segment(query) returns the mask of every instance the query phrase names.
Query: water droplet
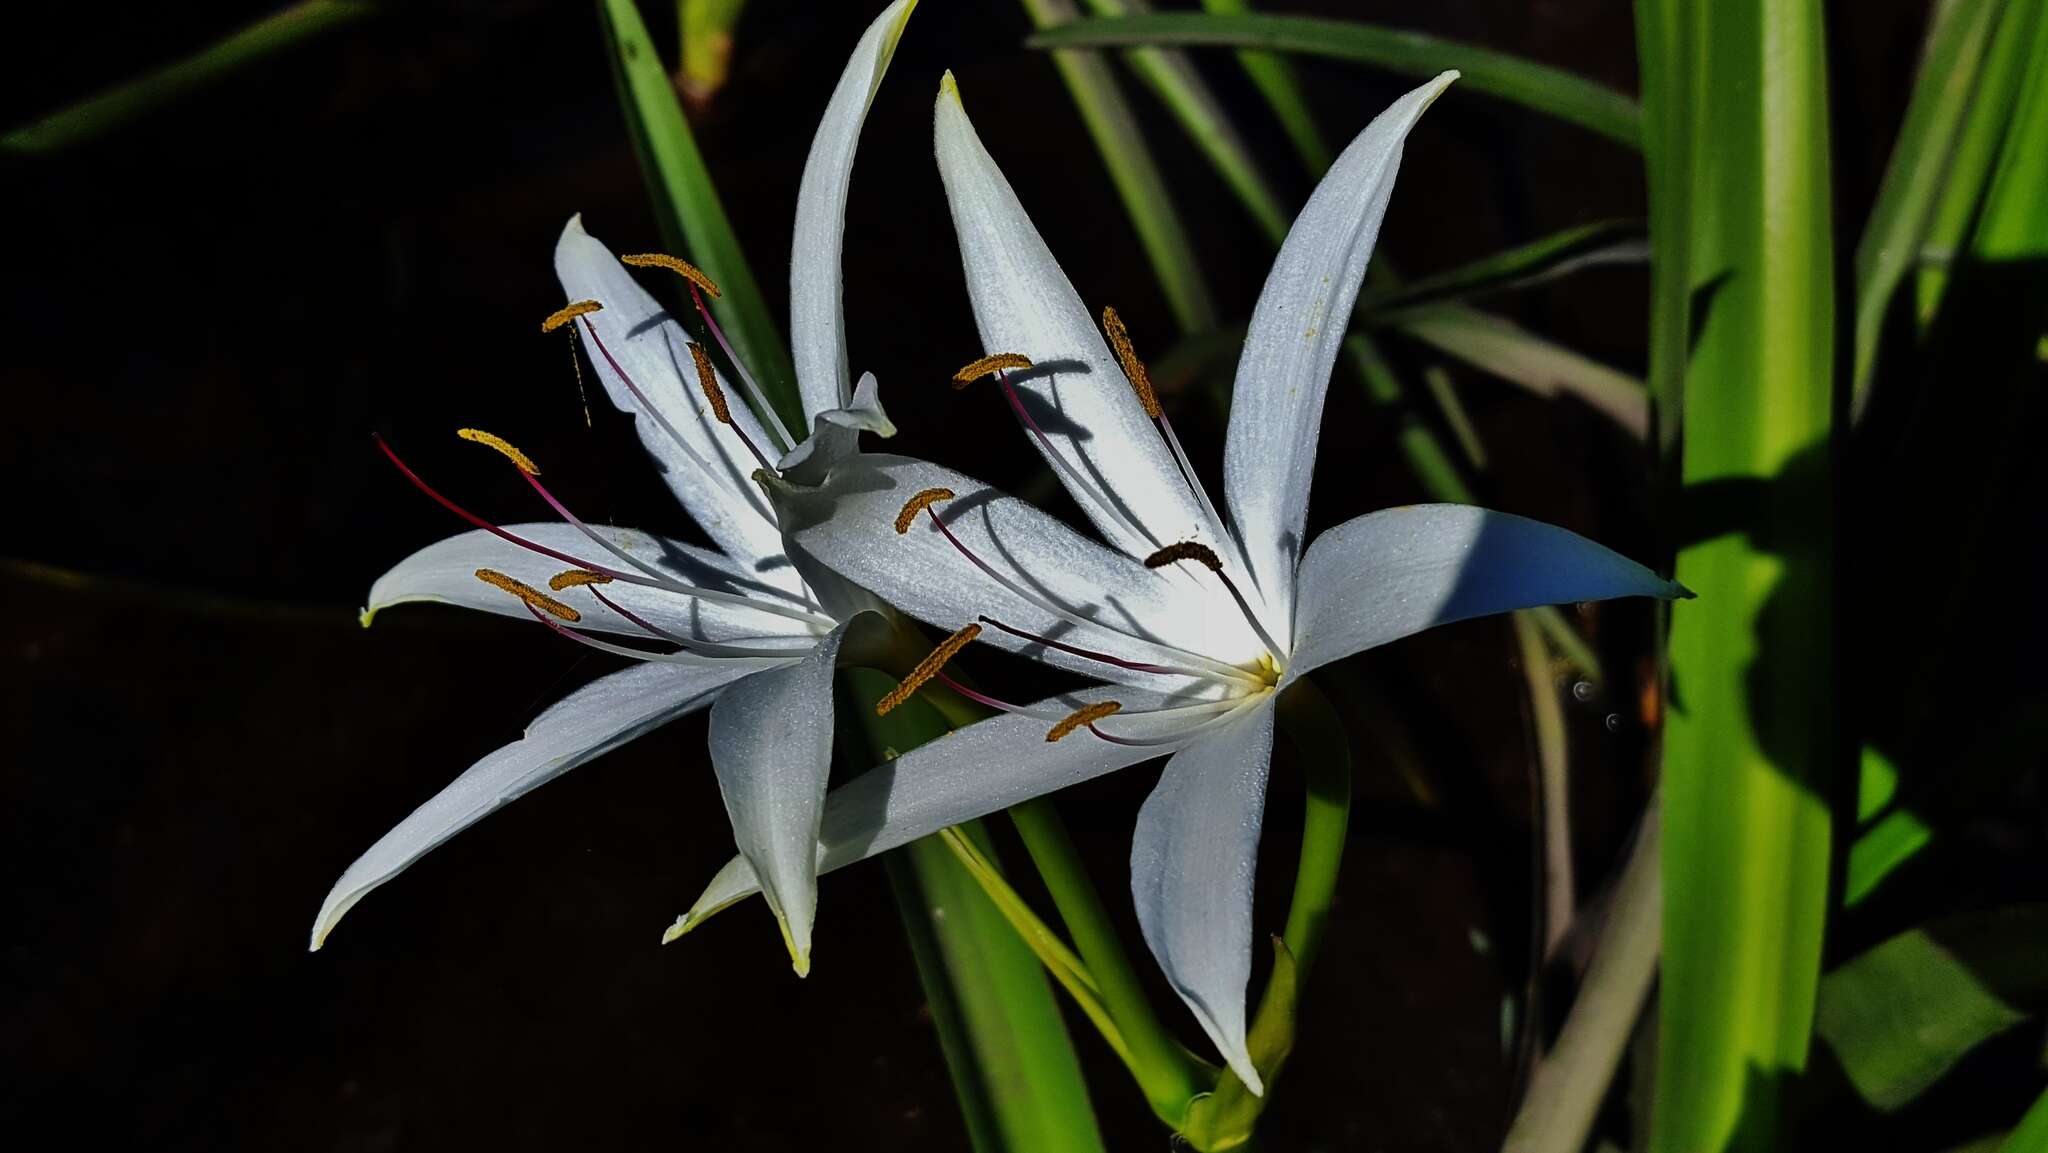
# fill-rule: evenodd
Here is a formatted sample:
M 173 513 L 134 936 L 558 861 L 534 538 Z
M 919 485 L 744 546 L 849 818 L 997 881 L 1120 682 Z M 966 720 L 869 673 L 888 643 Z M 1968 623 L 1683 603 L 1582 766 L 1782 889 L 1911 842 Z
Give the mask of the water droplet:
M 1589 681 L 1581 680 L 1574 683 L 1571 690 L 1574 699 L 1582 703 L 1589 702 L 1597 695 L 1597 688 Z
M 1609 713 L 1604 720 L 1605 727 L 1611 732 L 1618 732 L 1623 724 L 1620 715 L 1616 713 Z

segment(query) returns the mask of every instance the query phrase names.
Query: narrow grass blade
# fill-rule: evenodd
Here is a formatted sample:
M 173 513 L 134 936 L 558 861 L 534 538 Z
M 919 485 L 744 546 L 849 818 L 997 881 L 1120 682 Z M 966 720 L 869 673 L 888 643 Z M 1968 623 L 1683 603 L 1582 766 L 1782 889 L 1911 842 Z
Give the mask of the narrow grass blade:
M 1059 1148 L 1094 1153 L 1103 1149 L 1086 1086 L 1053 993 L 1035 957 L 969 871 L 939 837 L 927 837 L 884 857 L 976 1153 L 1028 1153 Z M 915 697 L 884 717 L 876 717 L 873 704 L 897 684 L 892 678 L 865 668 L 842 673 L 840 714 L 856 720 L 873 758 L 882 759 L 942 735 L 949 727 L 930 706 Z M 988 857 L 987 839 L 976 822 L 960 829 Z
M 666 244 L 702 269 L 721 287 L 720 322 L 734 348 L 775 406 L 785 428 L 807 429 L 787 348 L 730 223 L 675 92 L 633 0 L 599 0 L 621 104 Z
M 678 24 L 681 42 L 678 78 L 686 97 L 696 105 L 706 102 L 724 85 L 729 73 L 734 30 L 746 6 L 746 0 L 677 0 Z
M 1453 357 L 1549 398 L 1568 393 L 1597 410 L 1639 441 L 1648 437 L 1648 402 L 1643 382 L 1531 333 L 1508 320 L 1453 303 L 1427 306 L 1382 316 L 1379 322 Z
M 1484 92 L 1578 125 L 1633 148 L 1639 142 L 1639 109 L 1627 96 L 1567 72 L 1510 55 L 1420 33 L 1355 22 L 1272 15 L 1148 14 L 1090 21 L 1043 30 L 1030 41 L 1039 48 L 1149 45 L 1220 46 L 1320 56 L 1376 66 L 1402 74 L 1426 78 L 1453 67 L 1464 73 L 1459 88 Z
M 1924 250 L 1941 254 L 1942 260 L 1922 262 L 1915 288 L 1915 314 L 1923 329 L 1934 320 L 1950 278 L 1948 265 L 1952 256 L 1967 247 L 2027 69 L 2035 27 L 2043 17 L 2044 0 L 2006 0 L 1958 135 L 1924 241 Z
M 1446 301 L 1468 301 L 1491 294 L 1523 288 L 1554 280 L 1585 268 L 1602 265 L 1646 262 L 1649 252 L 1641 220 L 1607 220 L 1569 228 L 1465 265 L 1398 285 L 1387 284 L 1369 288 L 1358 300 L 1357 311 L 1369 320 L 1376 315 Z
M 1855 256 L 1856 302 L 1852 415 L 1861 416 L 1874 366 L 1879 335 L 1895 289 L 1918 255 L 1965 118 L 1970 114 L 1979 73 L 2006 0 L 1957 0 L 1936 10 L 1908 108 Z
M 2048 1093 L 2044 1093 L 2026 1112 L 2019 1123 L 1996 1148 L 1997 1153 L 2048 1153 Z
M 1326 171 L 1334 158 L 1316 125 L 1290 63 L 1283 55 L 1241 48 L 1236 54 L 1240 65 L 1271 108 L 1307 170 L 1316 173 Z M 1204 0 L 1204 8 L 1211 13 L 1231 15 L 1250 11 L 1244 0 Z
M 1699 596 L 1675 606 L 1669 646 L 1671 705 L 1664 743 L 1665 951 L 1652 1153 L 1777 1148 L 1789 1084 L 1806 1066 L 1828 893 L 1834 696 L 1829 445 L 1834 398 L 1834 298 L 1825 40 L 1821 0 L 1645 1 L 1638 7 L 1652 139 L 1680 124 L 1680 135 L 1649 147 L 1653 240 L 1682 227 L 1688 239 L 1653 263 L 1653 277 L 1683 276 L 1684 292 L 1653 289 L 1654 306 L 1701 317 L 1686 363 L 1685 317 L 1653 320 L 1653 340 L 1682 343 L 1652 351 L 1657 366 L 1683 366 L 1683 479 L 1700 518 L 1706 493 L 1739 491 L 1738 507 L 1719 510 L 1737 529 L 1683 549 L 1676 576 Z
M 345 0 L 306 0 L 272 14 L 187 57 L 118 84 L 87 99 L 15 129 L 0 138 L 0 154 L 21 156 L 46 154 L 88 142 L 182 96 L 374 11 L 375 4 Z
M 1053 59 L 1104 162 L 1181 331 L 1189 335 L 1215 326 L 1216 310 L 1194 256 L 1194 248 L 1133 113 L 1106 61 L 1097 53 L 1079 50 L 1054 51 Z M 1040 30 L 1072 21 L 1079 16 L 1071 0 L 1021 0 L 1028 15 Z
M 1936 1083 L 1977 1045 L 2038 1015 L 2048 1001 L 2048 906 L 2020 906 L 1952 917 L 1897 935 L 1832 970 L 1821 983 L 1815 1029 L 1832 1049 L 1851 1085 L 1870 1106 L 1887 1113 L 1903 1108 Z
M 1126 50 L 1123 55 L 1130 68 L 1151 88 L 1180 123 L 1198 149 L 1207 157 L 1264 233 L 1276 244 L 1284 237 L 1291 220 L 1220 103 L 1184 53 L 1177 50 L 1147 47 Z M 1105 17 L 1146 11 L 1144 0 L 1083 0 L 1092 11 Z
M 1565 720 L 1556 680 L 1540 630 L 1531 617 L 1519 614 L 1511 617 L 1529 700 L 1536 757 L 1537 798 L 1541 819 L 1538 835 L 1542 864 L 1542 954 L 1537 966 L 1554 954 L 1572 924 L 1576 909 L 1576 885 L 1569 811 L 1568 750 Z

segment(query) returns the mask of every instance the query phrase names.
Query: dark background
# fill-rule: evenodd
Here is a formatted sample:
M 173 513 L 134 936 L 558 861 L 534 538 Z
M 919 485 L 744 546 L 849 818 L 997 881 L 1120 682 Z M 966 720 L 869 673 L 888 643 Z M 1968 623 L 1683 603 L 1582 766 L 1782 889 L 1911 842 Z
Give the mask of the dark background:
M 535 329 L 561 299 L 549 265 L 554 236 L 572 211 L 621 252 L 660 244 L 616 105 L 592 4 L 446 2 L 394 7 L 81 148 L 0 171 L 8 222 L 0 467 L 13 501 L 0 585 L 0 811 L 6 827 L 0 1131 L 139 1149 L 960 1147 L 965 1139 L 881 868 L 854 867 L 825 881 L 815 973 L 799 984 L 759 909 L 745 908 L 666 950 L 654 941 L 732 849 L 696 718 L 632 744 L 485 821 L 364 902 L 317 955 L 303 948 L 320 897 L 357 852 L 550 700 L 608 667 L 539 630 L 430 607 L 392 612 L 366 633 L 354 616 L 371 579 L 411 550 L 460 527 L 391 472 L 369 440 L 378 430 L 457 499 L 501 520 L 538 515 L 517 477 L 450 433 L 472 423 L 501 433 L 541 460 L 558 492 L 588 518 L 690 535 L 620 416 L 599 403 L 587 428 L 563 343 Z M 1359 724 L 1359 800 L 1339 908 L 1302 1037 L 1265 1129 L 1273 1147 L 1480 1150 L 1496 1146 L 1518 1091 L 1502 1010 L 1529 972 L 1531 761 L 1526 688 L 1505 622 L 1456 625 L 1348 663 L 1330 688 Z M 1041 478 L 992 395 L 944 388 L 950 370 L 979 354 L 929 142 L 930 104 L 942 68 L 954 68 L 979 129 L 1090 305 L 1116 304 L 1151 357 L 1171 348 L 1171 323 L 1091 143 L 1017 7 L 991 0 L 924 0 L 869 117 L 853 189 L 845 273 L 853 364 L 879 374 L 904 448 L 1015 486 Z M 1430 272 L 1574 223 L 1641 213 L 1640 161 L 1616 145 L 1479 95 L 1453 91 L 1412 138 L 1380 250 L 1405 271 Z M 796 183 L 816 117 L 873 3 L 754 2 L 740 28 L 731 84 L 695 117 L 701 143 L 764 287 L 779 311 Z M 1643 454 L 1592 411 L 1457 373 L 1496 464 L 1481 486 L 1488 504 L 1564 524 L 1637 556 L 1651 548 Z M 14 24 L 0 58 L 0 122 L 14 124 L 205 43 L 267 10 L 261 3 L 41 12 Z M 1586 618 L 1613 675 L 1584 702 L 1568 692 L 1580 871 L 1588 896 L 1621 852 L 1645 790 L 1641 673 L 1649 610 L 1624 604 Z M 1371 18 L 1522 53 L 1632 91 L 1634 42 L 1627 0 L 1409 0 L 1374 5 Z M 1865 204 L 1904 101 L 1925 5 L 1899 0 L 1837 12 L 1839 197 Z M 1143 89 L 1130 84 L 1225 316 L 1247 316 L 1269 255 L 1247 219 Z M 1645 276 L 1629 268 L 1592 271 L 1500 304 L 1529 326 L 1632 372 L 1643 366 Z M 1326 419 L 1315 526 L 1421 495 L 1353 381 L 1339 375 Z M 1075 789 L 1060 800 L 1118 910 L 1130 823 L 1156 766 Z M 1341 143 L 1408 84 L 1373 71 L 1303 63 L 1321 125 Z M 1113 1148 L 1159 1148 L 1165 1135 L 1086 1026 L 1076 1035 Z M 1198 56 L 1291 201 L 1310 187 L 1224 53 Z M 1260 917 L 1278 924 L 1300 782 L 1283 751 L 1275 775 Z M 1213 469 L 1221 425 L 1192 395 L 1174 406 L 1192 457 Z M 658 44 L 674 45 L 668 5 L 646 5 Z M 1390 747 L 1421 765 L 1423 789 L 1407 784 Z

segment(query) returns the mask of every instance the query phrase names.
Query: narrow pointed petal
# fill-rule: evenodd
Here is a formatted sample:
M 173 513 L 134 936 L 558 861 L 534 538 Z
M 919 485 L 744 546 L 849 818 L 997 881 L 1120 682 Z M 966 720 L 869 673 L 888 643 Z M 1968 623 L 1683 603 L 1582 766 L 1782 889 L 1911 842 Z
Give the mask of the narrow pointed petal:
M 764 578 L 781 584 L 794 576 L 777 564 L 781 542 L 765 500 L 751 479 L 759 465 L 730 428 L 714 420 L 698 385 L 688 336 L 674 318 L 575 217 L 564 227 L 554 256 L 557 274 L 569 301 L 596 300 L 605 307 L 575 322 L 594 374 L 615 407 L 634 416 L 637 434 L 680 503 L 726 553 L 761 571 Z M 772 457 L 774 446 L 734 389 L 721 378 L 733 420 L 754 444 Z M 582 327 L 586 321 L 659 415 L 647 413 Z
M 1272 267 L 1255 308 L 1237 371 L 1224 459 L 1226 505 L 1257 583 L 1273 615 L 1268 625 L 1280 636 L 1291 629 L 1292 581 L 1304 544 L 1303 532 L 1328 381 L 1393 188 L 1405 138 L 1422 113 L 1457 74 L 1448 71 L 1402 97 L 1367 126 L 1329 169 L 1294 223 Z
M 957 472 L 910 458 L 868 453 L 834 472 L 823 489 L 776 487 L 772 490 L 793 554 L 840 573 L 916 618 L 952 631 L 987 615 L 1026 632 L 1148 663 L 1171 663 L 1169 656 L 1130 637 L 1151 638 L 1230 662 L 1254 660 L 1263 649 L 1231 604 L 1185 573 L 1148 569 L 1121 553 L 1103 547 L 1043 512 Z M 894 530 L 899 512 L 913 495 L 932 488 L 950 489 L 954 496 L 932 508 L 960 543 L 1005 578 L 1100 628 L 1077 626 L 999 585 L 960 553 L 923 513 L 914 517 L 903 535 Z M 992 628 L 981 640 L 1090 676 L 1158 687 L 1152 678 L 1041 646 Z
M 1173 753 L 1175 744 L 1135 747 L 1108 742 L 1082 730 L 1056 743 L 1045 740 L 1051 721 L 1020 714 L 1002 714 L 955 731 L 874 768 L 828 794 L 820 826 L 817 872 L 829 872 L 942 830 L 1133 764 Z M 664 939 L 673 940 L 719 910 L 761 891 L 756 873 L 743 856 L 729 862 Z M 1084 690 L 1037 702 L 1030 708 L 1054 718 L 1107 698 L 1123 702 L 1126 713 L 1161 708 L 1167 699 L 1122 686 Z M 1113 718 L 1102 727 L 1130 739 L 1166 737 L 1214 714 L 1146 712 Z
M 777 664 L 771 661 L 737 660 L 702 666 L 639 665 L 595 681 L 553 705 L 532 722 L 523 738 L 484 757 L 385 835 L 345 871 L 323 903 L 311 934 L 310 949 L 318 950 L 339 919 L 371 891 L 402 872 L 423 855 L 503 805 L 546 782 L 658 726 L 704 706 L 713 694 L 739 677 Z
M 875 19 L 857 44 L 833 92 L 812 143 L 801 181 L 791 252 L 791 336 L 793 361 L 807 419 L 848 404 L 849 371 L 844 332 L 841 259 L 850 179 L 862 124 L 916 0 L 896 0 Z
M 1131 848 L 1132 888 L 1142 934 L 1164 973 L 1231 1068 L 1256 1096 L 1264 1089 L 1247 1051 L 1245 998 L 1251 963 L 1253 884 L 1276 716 L 1269 700 L 1250 707 L 1244 716 L 1176 753 L 1140 811 Z
M 557 558 L 535 553 L 480 529 L 431 544 L 401 561 L 373 584 L 363 616 L 365 623 L 386 607 L 413 602 L 442 603 L 530 620 L 524 601 L 476 578 L 477 569 L 493 569 L 544 592 L 552 576 L 573 567 Z M 647 622 L 681 637 L 718 642 L 750 641 L 773 647 L 774 637 L 806 650 L 818 637 L 810 626 L 785 615 L 617 581 L 601 587 L 605 597 Z M 593 529 L 632 555 L 692 586 L 755 598 L 765 604 L 794 609 L 803 603 L 716 553 L 634 530 L 592 525 Z M 570 525 L 560 523 L 506 525 L 507 532 L 594 564 L 619 569 L 627 567 Z M 642 638 L 648 635 L 640 626 L 609 610 L 588 589 L 569 589 L 549 594 L 581 613 L 579 628 Z
M 1032 223 L 1010 185 L 978 139 L 949 73 L 935 105 L 935 144 L 982 343 L 987 353 L 1021 353 L 1037 367 L 1010 376 L 1055 450 L 1123 511 L 1121 516 L 1058 468 L 1059 478 L 1109 542 L 1139 558 L 1175 541 L 1198 540 L 1219 549 L 1221 527 L 1211 524 L 1097 328 L 1094 319 Z M 961 400 L 989 406 L 1000 402 Z
M 1632 596 L 1675 598 L 1691 596 L 1683 587 L 1594 542 L 1548 523 L 1464 505 L 1432 504 L 1387 509 L 1345 522 L 1316 538 L 1302 561 L 1299 579 L 1300 609 L 1288 676 L 1297 676 L 1344 656 L 1387 643 L 1440 624 L 1534 606 L 1595 601 Z
M 766 898 L 780 925 L 798 976 L 806 975 L 810 965 L 811 935 L 816 909 L 816 847 L 832 752 L 834 723 L 833 678 L 842 640 L 851 623 L 835 628 L 807 657 L 785 666 L 753 674 L 730 686 L 711 707 L 709 729 L 710 753 L 738 848 L 762 880 Z

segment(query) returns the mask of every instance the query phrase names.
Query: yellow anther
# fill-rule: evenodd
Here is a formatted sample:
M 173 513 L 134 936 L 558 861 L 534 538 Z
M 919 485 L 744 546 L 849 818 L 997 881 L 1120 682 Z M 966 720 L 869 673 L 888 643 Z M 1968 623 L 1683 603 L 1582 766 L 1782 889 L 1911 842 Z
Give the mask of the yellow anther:
M 918 514 L 936 503 L 952 499 L 956 496 L 953 490 L 941 486 L 922 490 L 909 499 L 899 513 L 894 523 L 896 533 L 901 536 L 907 533 Z
M 1077 729 L 1119 712 L 1122 706 L 1120 702 L 1109 700 L 1085 706 L 1077 710 L 1053 726 L 1045 738 L 1048 743 L 1057 742 Z
M 558 592 L 571 588 L 612 583 L 613 578 L 609 575 L 589 570 L 579 569 L 571 569 L 557 574 L 549 579 L 549 586 L 551 590 Z
M 722 295 L 715 282 L 699 268 L 679 258 L 661 253 L 623 255 L 620 260 L 629 266 L 640 267 L 656 267 L 669 270 L 682 276 L 712 298 L 718 298 Z
M 714 416 L 720 423 L 732 425 L 729 407 L 710 357 L 702 345 L 693 341 L 688 345 L 695 364 L 699 384 L 712 410 Z
M 530 606 L 562 620 L 572 623 L 580 622 L 581 615 L 576 609 L 499 571 L 480 567 L 474 575 L 480 580 L 519 598 Z
M 1146 368 L 1135 352 L 1126 327 L 1113 307 L 1105 306 L 1102 313 L 1103 325 L 1122 370 L 1135 390 L 1148 417 L 1157 420 L 1162 414 L 1162 410 Z
M 1222 562 L 1213 550 L 1198 542 L 1188 541 L 1169 545 L 1146 557 L 1143 562 L 1146 567 L 1155 569 L 1184 560 L 1196 560 L 1215 572 L 1222 572 Z
M 487 446 L 502 454 L 522 472 L 530 476 L 538 476 L 540 471 L 530 457 L 501 437 L 483 430 L 471 428 L 458 429 L 457 435 L 462 439 Z
M 982 631 L 980 624 L 969 624 L 953 634 L 930 652 L 901 682 L 897 687 L 876 703 L 876 715 L 886 715 L 907 700 L 920 688 L 938 674 L 944 665 L 963 648 L 974 641 Z
M 1032 367 L 1032 360 L 1018 353 L 996 353 L 976 360 L 964 366 L 953 374 L 952 380 L 955 390 L 962 389 L 975 380 L 1002 371 L 1028 369 Z
M 551 332 L 581 316 L 603 310 L 603 304 L 594 300 L 585 300 L 570 304 L 552 313 L 542 322 L 541 329 L 543 333 Z

